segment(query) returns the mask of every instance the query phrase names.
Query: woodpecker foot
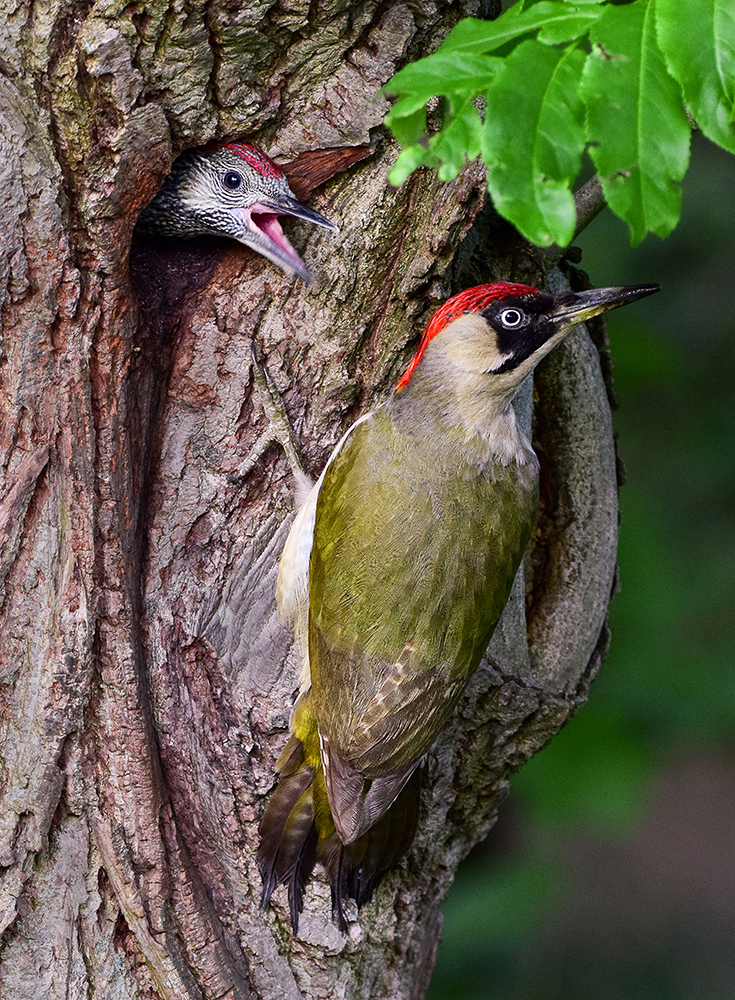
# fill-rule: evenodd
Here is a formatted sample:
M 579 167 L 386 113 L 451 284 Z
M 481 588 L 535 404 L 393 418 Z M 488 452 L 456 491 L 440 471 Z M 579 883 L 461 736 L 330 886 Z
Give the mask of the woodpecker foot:
M 255 443 L 247 457 L 239 469 L 230 476 L 230 483 L 244 479 L 254 467 L 270 445 L 278 442 L 282 447 L 297 481 L 301 481 L 305 475 L 302 468 L 295 437 L 280 394 L 265 365 L 258 360 L 254 340 L 251 347 L 254 386 L 268 420 L 268 426 Z

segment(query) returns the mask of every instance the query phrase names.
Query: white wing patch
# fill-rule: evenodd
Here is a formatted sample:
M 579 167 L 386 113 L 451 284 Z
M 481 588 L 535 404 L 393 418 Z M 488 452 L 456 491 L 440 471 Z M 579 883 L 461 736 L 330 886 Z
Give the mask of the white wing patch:
M 294 620 L 298 615 L 300 608 L 308 599 L 308 585 L 309 567 L 313 538 L 317 500 L 323 476 L 311 489 L 295 517 L 281 555 L 276 593 L 280 618 L 287 622 Z

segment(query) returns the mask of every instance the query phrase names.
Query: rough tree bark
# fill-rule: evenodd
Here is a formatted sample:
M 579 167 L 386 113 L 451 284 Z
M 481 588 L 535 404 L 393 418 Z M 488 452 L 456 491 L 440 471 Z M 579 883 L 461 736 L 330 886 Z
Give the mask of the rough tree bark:
M 4 998 L 179 998 L 423 997 L 442 926 L 439 905 L 464 854 L 490 829 L 511 772 L 545 743 L 583 701 L 606 642 L 605 614 L 613 579 L 617 522 L 615 466 L 608 402 L 597 353 L 583 331 L 554 354 L 538 375 L 535 432 L 543 460 L 543 509 L 537 537 L 487 661 L 474 677 L 450 727 L 424 765 L 423 821 L 413 850 L 343 937 L 330 920 L 327 886 L 317 878 L 309 889 L 299 937 L 290 935 L 280 890 L 267 914 L 258 910 L 257 825 L 285 736 L 297 676 L 291 636 L 276 620 L 273 577 L 293 506 L 291 476 L 279 446 L 268 447 L 242 476 L 266 422 L 252 380 L 250 346 L 254 337 L 285 400 L 310 472 L 317 473 L 345 426 L 393 385 L 430 311 L 451 291 L 491 277 L 544 282 L 542 261 L 482 205 L 482 171 L 473 165 L 451 185 L 422 172 L 396 192 L 385 181 L 396 152 L 381 125 L 387 102 L 377 91 L 404 60 L 432 49 L 470 5 L 432 0 L 413 3 L 195 0 L 19 2 L 0 14 L 0 305 L 1 309 L 0 554 L 2 589 L 0 649 L 0 995 Z M 332 150 L 290 169 L 300 193 L 342 227 L 339 236 L 286 224 L 319 281 L 310 290 L 242 248 L 212 244 L 163 252 L 130 245 L 134 221 L 180 150 L 222 135 L 252 137 L 285 162 L 308 150 Z

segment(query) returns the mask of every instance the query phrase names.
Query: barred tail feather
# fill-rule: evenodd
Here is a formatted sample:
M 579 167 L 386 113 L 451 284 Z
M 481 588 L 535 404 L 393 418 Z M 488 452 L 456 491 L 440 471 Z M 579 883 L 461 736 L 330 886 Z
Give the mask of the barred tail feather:
M 326 868 L 331 887 L 333 914 L 341 930 L 346 930 L 347 924 L 344 912 L 344 901 L 352 897 L 360 908 L 369 902 L 383 877 L 409 849 L 414 838 L 419 818 L 420 778 L 419 773 L 415 772 L 392 806 L 368 831 L 355 841 L 344 846 L 335 836 L 336 843 L 327 857 L 319 856 Z
M 339 838 L 326 802 L 326 792 L 320 763 L 310 766 L 301 740 L 292 735 L 278 763 L 279 781 L 268 803 L 261 822 L 258 863 L 263 881 L 261 907 L 266 908 L 276 887 L 281 884 L 287 884 L 290 916 L 293 929 L 297 934 L 305 889 L 317 859 L 324 866 L 330 883 L 334 916 L 341 930 L 348 930 L 343 904 L 350 897 L 361 907 L 369 902 L 382 877 L 410 847 L 417 827 L 419 808 L 419 774 L 415 773 L 388 811 L 358 839 L 346 845 Z
M 293 927 L 297 931 L 299 914 L 302 908 L 304 888 L 312 872 L 316 859 L 317 833 L 314 825 L 312 788 L 313 770 L 306 762 L 302 743 L 292 736 L 279 762 L 279 780 L 265 810 L 259 830 L 261 840 L 258 855 L 258 864 L 263 881 L 261 908 L 267 908 L 274 890 L 279 884 L 288 883 L 290 913 Z

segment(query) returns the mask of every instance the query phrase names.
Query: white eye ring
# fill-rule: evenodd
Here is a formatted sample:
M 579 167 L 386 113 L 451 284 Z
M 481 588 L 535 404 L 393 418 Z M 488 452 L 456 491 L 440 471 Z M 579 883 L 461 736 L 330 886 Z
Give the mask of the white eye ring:
M 499 316 L 500 320 L 506 328 L 512 329 L 517 328 L 523 325 L 525 320 L 525 316 L 523 312 L 515 308 L 509 308 L 502 311 Z

